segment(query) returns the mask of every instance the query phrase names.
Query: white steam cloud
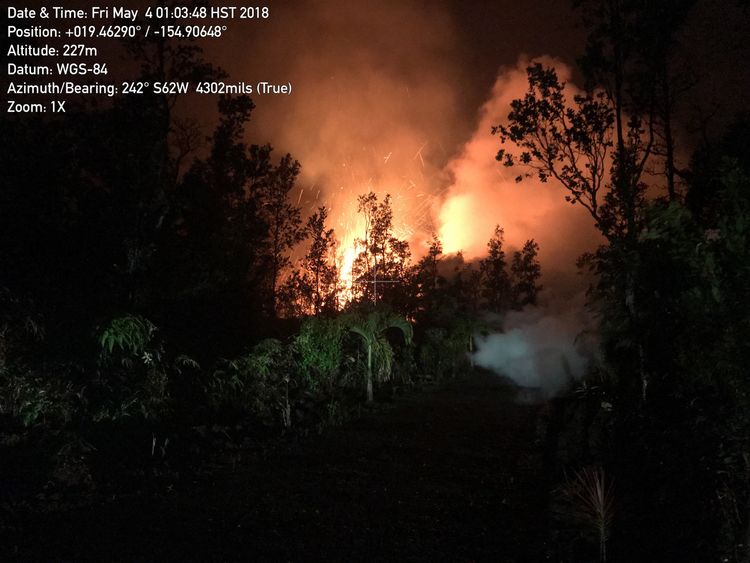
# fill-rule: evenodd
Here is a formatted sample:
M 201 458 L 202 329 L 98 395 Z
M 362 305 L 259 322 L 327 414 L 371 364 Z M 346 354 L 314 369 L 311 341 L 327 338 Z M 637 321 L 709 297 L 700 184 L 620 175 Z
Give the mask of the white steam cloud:
M 556 310 L 552 307 L 530 307 L 518 312 L 511 312 L 504 318 L 504 332 L 476 336 L 477 351 L 472 355 L 476 364 L 508 378 L 521 387 L 537 389 L 544 399 L 553 396 L 573 380 L 581 378 L 594 358 L 595 345 L 585 335 L 589 321 L 579 298 L 572 306 L 567 305 L 565 310 Z

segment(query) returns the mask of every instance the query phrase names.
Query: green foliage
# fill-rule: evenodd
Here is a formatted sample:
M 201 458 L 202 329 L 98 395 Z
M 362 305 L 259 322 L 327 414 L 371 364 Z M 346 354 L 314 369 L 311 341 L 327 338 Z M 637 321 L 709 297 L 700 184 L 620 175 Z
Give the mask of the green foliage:
M 740 187 L 750 185 L 750 180 L 734 168 L 725 169 L 722 188 L 717 199 L 724 208 L 716 225 L 701 226 L 683 205 L 675 202 L 668 205 L 657 203 L 650 206 L 646 215 L 646 227 L 639 239 L 640 266 L 639 271 L 640 299 L 643 304 L 642 324 L 650 340 L 656 341 L 665 331 L 673 336 L 669 343 L 662 343 L 650 353 L 654 369 L 662 373 L 681 373 L 682 377 L 693 375 L 693 381 L 723 385 L 728 383 L 726 372 L 719 372 L 717 363 L 739 357 L 749 332 L 750 321 L 743 306 L 750 296 L 745 282 L 750 276 L 750 206 Z
M 56 377 L 42 376 L 25 368 L 0 370 L 0 414 L 7 415 L 18 421 L 25 427 L 29 427 L 42 424 L 59 428 L 71 421 L 80 408 L 81 391 L 76 391 L 72 383 L 60 379 Z
M 133 314 L 113 319 L 98 338 L 101 350 L 99 378 L 96 382 L 93 419 L 97 421 L 106 420 L 118 420 L 135 416 L 139 416 L 147 420 L 158 420 L 166 414 L 169 402 L 169 373 L 174 368 L 165 361 L 163 344 L 154 340 L 157 330 L 156 326 L 147 319 Z M 177 363 L 182 366 L 194 364 L 188 357 L 181 356 Z
M 29 340 L 42 341 L 45 336 L 45 328 L 42 317 L 35 311 L 31 299 L 22 299 L 15 295 L 6 287 L 0 285 L 0 370 L 4 369 L 17 354 L 24 343 Z
M 397 329 L 401 331 L 407 343 L 410 343 L 413 336 L 413 329 L 409 321 L 399 315 L 386 310 L 378 309 L 367 312 L 360 312 L 350 313 L 341 317 L 344 326 L 361 337 L 365 343 L 370 343 L 383 338 L 386 331 L 392 328 Z
M 285 429 L 292 425 L 292 398 L 290 394 L 298 385 L 293 373 L 293 366 L 288 347 L 275 339 L 265 339 L 254 346 L 250 353 L 226 363 L 225 368 L 215 371 L 206 389 L 211 404 L 217 409 L 230 408 L 236 412 L 249 414 L 256 417 L 265 424 L 271 425 L 280 420 Z
M 113 319 L 110 323 L 102 332 L 99 338 L 99 343 L 103 353 L 110 355 L 117 350 L 131 356 L 141 356 L 147 352 L 147 348 L 153 338 L 156 328 L 149 320 L 137 315 L 126 315 L 126 316 Z
M 294 342 L 294 346 L 298 359 L 298 365 L 302 376 L 311 389 L 316 390 L 321 387 L 329 393 L 332 393 L 335 386 L 343 357 L 343 346 L 342 342 L 343 328 L 338 319 L 330 319 L 318 317 L 311 317 L 304 322 Z
M 325 403 L 323 414 L 322 415 L 321 420 L 318 424 L 318 432 L 322 432 L 326 428 L 343 426 L 348 419 L 349 415 L 343 403 L 333 399 Z
M 616 244 L 599 251 L 596 257 L 600 283 L 592 294 L 601 313 L 602 343 L 608 365 L 619 380 L 614 400 L 618 441 L 614 447 L 621 453 L 616 466 L 650 488 L 650 494 L 662 497 L 663 514 L 671 512 L 694 513 L 690 523 L 683 521 L 661 541 L 670 554 L 682 548 L 682 537 L 700 530 L 703 538 L 701 558 L 707 560 L 732 552 L 744 539 L 748 515 L 738 516 L 738 507 L 746 504 L 750 494 L 746 478 L 750 464 L 745 454 L 750 446 L 750 391 L 745 358 L 750 357 L 750 318 L 748 314 L 750 265 L 750 208 L 747 192 L 750 181 L 737 165 L 727 163 L 718 174 L 711 204 L 716 212 L 701 217 L 679 202 L 655 201 L 644 208 L 642 229 L 628 256 Z M 635 415 L 633 402 L 626 401 L 630 374 L 639 369 L 648 376 L 648 394 Z M 627 281 L 624 263 L 631 267 L 634 313 L 629 313 L 622 298 Z M 675 478 L 663 483 L 652 476 L 656 472 L 674 472 Z M 622 494 L 630 498 L 641 493 L 632 487 Z
M 445 353 L 443 345 L 447 338 L 447 330 L 440 328 L 429 328 L 425 334 L 420 349 L 420 364 L 423 372 L 432 377 L 438 379 L 448 376 L 452 374 L 453 360 L 450 354 Z
M 472 335 L 468 326 L 459 323 L 449 328 L 429 328 L 425 333 L 420 349 L 420 364 L 423 372 L 437 379 L 442 379 L 456 377 L 462 370 L 469 367 L 468 353 Z
M 392 367 L 392 372 L 391 379 L 395 385 L 410 385 L 414 383 L 417 373 L 416 350 L 415 346 L 405 346 L 400 351 Z
M 188 368 L 194 370 L 200 370 L 200 364 L 189 356 L 183 354 L 176 357 L 174 361 L 174 368 L 178 374 L 181 374 L 183 369 Z
M 375 309 L 366 313 L 359 312 L 351 313 L 342 317 L 342 322 L 347 329 L 361 338 L 367 357 L 365 380 L 368 402 L 372 402 L 374 381 L 386 381 L 390 379 L 393 360 L 393 351 L 386 337 L 386 332 L 390 329 L 397 329 L 401 331 L 407 344 L 410 344 L 413 336 L 413 329 L 410 323 L 402 317 L 388 311 Z
M 503 144 L 496 157 L 507 166 L 520 166 L 519 180 L 527 176 L 562 184 L 567 202 L 585 207 L 607 242 L 585 259 L 596 274 L 591 303 L 600 317 L 601 339 L 608 371 L 617 377 L 612 400 L 614 469 L 618 471 L 618 494 L 636 505 L 640 496 L 650 499 L 627 516 L 641 525 L 645 518 L 675 521 L 667 532 L 658 536 L 636 526 L 622 535 L 623 546 L 650 537 L 648 548 L 638 544 L 629 558 L 712 560 L 747 559 L 750 495 L 749 486 L 750 389 L 746 366 L 750 351 L 750 283 L 748 177 L 738 164 L 684 174 L 675 167 L 675 145 L 672 132 L 677 96 L 684 87 L 675 82 L 673 41 L 693 1 L 666 6 L 623 2 L 581 2 L 589 31 L 582 71 L 588 80 L 585 93 L 574 97 L 553 69 L 534 63 L 527 69 L 529 88 L 523 97 L 512 102 L 507 124 L 494 127 Z M 603 473 L 583 472 L 570 483 L 578 502 L 597 524 L 602 548 L 606 541 L 603 506 L 607 505 Z M 646 168 L 664 171 L 669 202 L 646 200 Z M 675 176 L 688 180 L 692 206 L 687 209 L 681 202 Z M 684 541 L 702 538 L 702 551 Z M 734 141 L 736 147 L 745 147 L 746 132 Z M 652 498 L 660 498 L 659 509 L 654 509 Z M 676 514 L 690 515 L 678 521 Z

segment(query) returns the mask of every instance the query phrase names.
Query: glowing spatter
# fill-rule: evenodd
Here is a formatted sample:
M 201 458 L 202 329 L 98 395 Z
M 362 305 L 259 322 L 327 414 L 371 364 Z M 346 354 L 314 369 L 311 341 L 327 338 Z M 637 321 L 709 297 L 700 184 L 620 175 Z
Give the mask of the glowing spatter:
M 446 254 L 462 251 L 467 260 L 482 257 L 496 224 L 504 228 L 508 248 L 521 248 L 527 239 L 533 238 L 541 245 L 540 256 L 545 269 L 570 268 L 583 248 L 592 248 L 598 241 L 591 221 L 584 211 L 565 202 L 562 188 L 553 182 L 545 184 L 531 178 L 518 185 L 516 177 L 522 170 L 505 168 L 494 159 L 501 141 L 491 134 L 492 126 L 505 120 L 512 100 L 523 96 L 527 88 L 525 68 L 530 62 L 522 58 L 516 67 L 506 69 L 499 74 L 488 101 L 480 109 L 476 131 L 441 171 L 431 163 L 435 161 L 430 142 L 418 141 L 412 136 L 403 144 L 388 145 L 386 150 L 365 149 L 341 162 L 339 188 L 328 195 L 338 223 L 336 227 L 344 252 L 363 231 L 356 218 L 356 197 L 373 189 L 381 198 L 388 192 L 392 197 L 396 235 L 409 241 L 415 260 L 422 256 L 433 233 L 439 236 Z M 562 80 L 570 80 L 570 69 L 559 61 L 542 57 L 543 64 L 555 65 Z M 576 87 L 569 83 L 570 95 L 577 93 Z
M 299 190 L 298 198 L 311 214 L 322 204 L 329 209 L 330 227 L 334 228 L 338 244 L 336 260 L 343 288 L 342 295 L 345 301 L 352 296 L 352 266 L 362 248 L 355 242 L 365 236 L 365 219 L 358 211 L 358 197 L 373 191 L 381 202 L 390 193 L 393 216 L 393 235 L 400 240 L 409 242 L 412 253 L 417 257 L 422 255 L 433 230 L 432 212 L 435 204 L 434 188 L 428 184 L 430 175 L 435 173 L 435 168 L 429 165 L 427 152 L 429 143 L 423 142 L 415 146 L 406 145 L 408 150 L 392 149 L 379 154 L 373 147 L 366 147 L 354 154 L 346 155 L 335 169 L 326 171 L 326 180 L 336 187 L 322 190 L 313 186 Z
M 439 234 L 446 251 L 463 250 L 467 260 L 481 257 L 497 223 L 504 227 L 508 247 L 520 247 L 529 237 L 538 240 L 544 272 L 555 266 L 571 269 L 578 254 L 596 245 L 590 220 L 581 209 L 570 209 L 557 185 L 514 184 L 514 172 L 505 171 L 494 159 L 500 141 L 489 133 L 491 126 L 500 123 L 509 112 L 511 99 L 523 96 L 528 88 L 525 70 L 528 59 L 501 70 L 483 108 L 467 108 L 467 100 L 475 100 L 472 88 L 466 88 L 463 79 L 477 72 L 466 64 L 465 35 L 456 26 L 455 12 L 438 2 L 425 11 L 423 2 L 415 0 L 378 0 L 376 10 L 363 9 L 361 2 L 280 2 L 278 9 L 287 15 L 281 29 L 262 25 L 252 37 L 271 56 L 252 61 L 267 76 L 295 83 L 295 95 L 264 97 L 252 117 L 253 138 L 267 140 L 279 151 L 288 151 L 303 164 L 299 185 L 305 189 L 294 196 L 310 212 L 322 204 L 330 208 L 329 223 L 341 243 L 338 257 L 345 278 L 350 275 L 351 243 L 362 232 L 356 221 L 356 197 L 372 189 L 381 197 L 391 192 L 398 236 L 409 240 L 414 259 L 424 254 L 433 233 Z M 572 76 L 561 63 L 542 56 L 541 62 L 554 62 L 563 81 Z
M 450 197 L 440 208 L 438 219 L 440 224 L 438 235 L 445 253 L 449 254 L 472 249 L 475 245 L 475 235 L 467 226 L 474 215 L 473 209 L 475 201 L 467 194 L 460 194 Z
M 364 226 L 357 211 L 357 197 L 372 191 L 382 200 L 388 193 L 392 197 L 394 235 L 409 242 L 414 261 L 424 255 L 433 234 L 438 234 L 446 254 L 462 251 L 465 258 L 471 260 L 483 257 L 496 224 L 504 228 L 507 250 L 520 249 L 528 238 L 539 242 L 543 272 L 571 270 L 581 252 L 595 247 L 599 240 L 590 218 L 583 209 L 571 207 L 564 199 L 564 190 L 554 182 L 543 184 L 531 178 L 518 185 L 514 179 L 522 170 L 505 168 L 494 159 L 501 141 L 491 134 L 491 128 L 506 119 L 512 100 L 523 96 L 528 88 L 525 68 L 530 62 L 522 58 L 515 67 L 502 70 L 487 101 L 480 110 L 475 131 L 451 159 L 442 147 L 441 134 L 429 127 L 438 117 L 429 122 L 408 123 L 408 114 L 375 104 L 366 108 L 357 102 L 338 113 L 334 106 L 319 106 L 317 110 L 330 112 L 324 117 L 315 114 L 324 125 L 320 145 L 307 144 L 300 158 L 303 163 L 301 183 L 305 187 L 296 197 L 311 213 L 321 204 L 329 208 L 329 226 L 334 228 L 339 242 L 337 262 L 347 289 L 351 293 L 351 267 L 359 251 L 354 241 L 363 236 Z M 555 65 L 561 80 L 570 80 L 570 69 L 558 61 L 543 57 L 541 63 Z M 567 89 L 573 94 L 576 89 L 570 82 Z M 411 99 L 407 105 L 411 112 L 415 107 Z M 347 142 L 352 139 L 367 140 L 363 143 Z

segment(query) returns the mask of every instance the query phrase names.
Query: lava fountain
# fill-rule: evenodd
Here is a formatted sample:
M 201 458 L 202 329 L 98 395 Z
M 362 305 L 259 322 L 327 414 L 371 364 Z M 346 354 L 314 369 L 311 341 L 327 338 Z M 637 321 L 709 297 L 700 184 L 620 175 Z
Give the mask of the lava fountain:
M 438 234 L 446 252 L 463 251 L 468 260 L 481 257 L 497 223 L 504 227 L 508 246 L 519 248 L 529 237 L 537 240 L 544 272 L 555 266 L 569 269 L 582 249 L 591 249 L 594 230 L 584 212 L 567 204 L 558 186 L 513 182 L 517 172 L 505 170 L 494 158 L 500 141 L 489 132 L 508 115 L 511 100 L 525 95 L 527 84 L 525 69 L 529 59 L 521 59 L 516 66 L 501 68 L 487 99 L 479 111 L 466 105 L 462 79 L 471 72 L 462 58 L 462 39 L 448 10 L 425 10 L 423 3 L 412 0 L 382 0 L 376 10 L 364 10 L 358 2 L 314 2 L 279 8 L 283 29 L 260 27 L 253 39 L 275 56 L 257 62 L 264 76 L 295 84 L 294 96 L 266 97 L 253 115 L 255 132 L 279 149 L 291 152 L 302 164 L 298 202 L 311 212 L 323 204 L 329 209 L 330 224 L 340 242 L 338 259 L 344 279 L 351 283 L 351 265 L 357 252 L 352 245 L 364 230 L 358 222 L 357 197 L 374 190 L 380 200 L 389 192 L 392 198 L 396 236 L 409 241 L 414 259 L 421 257 L 434 233 Z M 572 73 L 559 61 L 541 56 L 540 61 L 554 64 L 565 81 Z

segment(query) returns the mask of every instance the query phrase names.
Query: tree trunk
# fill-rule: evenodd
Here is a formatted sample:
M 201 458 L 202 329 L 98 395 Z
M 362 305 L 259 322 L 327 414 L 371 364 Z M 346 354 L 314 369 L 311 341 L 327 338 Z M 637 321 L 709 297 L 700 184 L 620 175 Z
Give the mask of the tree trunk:
M 637 371 L 640 390 L 640 401 L 645 402 L 647 397 L 648 377 L 646 362 L 646 352 L 644 348 L 640 326 L 636 297 L 636 282 L 635 275 L 632 264 L 627 264 L 625 295 L 625 300 L 626 310 L 630 321 L 630 325 L 636 343 L 638 358 L 638 367 Z
M 666 64 L 665 62 L 662 71 L 662 85 L 664 100 L 663 113 L 663 121 L 666 155 L 666 170 L 668 194 L 670 201 L 676 201 L 675 174 L 674 140 L 672 134 L 672 126 L 671 122 L 672 104 L 668 73 L 666 69 Z
M 368 353 L 367 358 L 366 386 L 367 399 L 367 403 L 370 404 L 374 402 L 373 384 L 372 361 L 372 344 L 368 343 L 367 348 Z
M 289 385 L 288 380 L 285 385 L 284 401 L 281 406 L 282 410 L 282 418 L 284 427 L 287 429 L 291 428 L 292 424 L 291 419 L 291 407 L 289 399 Z

